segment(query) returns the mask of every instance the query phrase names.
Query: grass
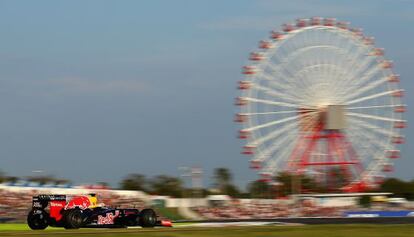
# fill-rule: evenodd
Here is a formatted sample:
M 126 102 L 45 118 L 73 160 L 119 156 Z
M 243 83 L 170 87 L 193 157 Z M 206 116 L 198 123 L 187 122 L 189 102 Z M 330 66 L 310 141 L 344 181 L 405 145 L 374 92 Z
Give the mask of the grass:
M 373 237 L 410 237 L 414 236 L 414 225 L 369 225 L 365 224 L 333 225 L 318 225 L 296 226 L 272 226 L 250 227 L 245 227 L 199 228 L 184 227 L 176 228 L 135 229 L 92 229 L 70 230 L 59 229 L 53 228 L 49 228 L 45 231 L 34 231 L 28 230 L 24 224 L 0 224 L 0 236 L 56 236 L 63 237 L 88 236 L 93 237 L 97 236 L 112 237 L 127 237 L 134 236 L 157 237 L 208 237 L 212 236 L 225 237 L 262 237 L 266 236 L 289 237 Z
M 178 208 L 164 208 L 158 207 L 160 208 L 156 208 L 156 212 L 161 214 L 161 216 L 165 217 L 171 220 L 183 220 L 184 218 L 178 212 Z

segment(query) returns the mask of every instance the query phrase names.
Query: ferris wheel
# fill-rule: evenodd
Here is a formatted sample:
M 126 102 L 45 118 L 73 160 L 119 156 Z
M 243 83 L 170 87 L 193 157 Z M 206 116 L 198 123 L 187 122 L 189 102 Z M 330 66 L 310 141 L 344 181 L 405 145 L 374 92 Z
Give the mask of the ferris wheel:
M 239 138 L 247 140 L 242 152 L 250 157 L 250 167 L 259 171 L 264 180 L 268 180 L 279 172 L 283 171 L 310 174 L 322 182 L 329 183 L 331 178 L 330 171 L 335 170 L 341 173 L 345 180 L 339 188 L 344 191 L 355 192 L 369 189 L 380 183 L 388 172 L 393 171 L 393 160 L 400 157 L 399 145 L 405 142 L 401 130 L 407 125 L 402 116 L 406 109 L 401 100 L 404 92 L 399 86 L 399 76 L 392 71 L 393 63 L 384 57 L 384 49 L 374 47 L 374 38 L 365 36 L 360 28 L 349 28 L 349 23 L 337 21 L 333 18 L 314 17 L 310 19 L 298 19 L 295 24 L 284 24 L 282 32 L 272 31 L 269 40 L 260 41 L 258 50 L 250 54 L 250 64 L 243 67 L 244 81 L 239 81 L 238 88 L 241 92 L 241 96 L 236 98 L 235 104 L 240 107 L 240 112 L 236 114 L 235 121 L 241 123 L 243 127 L 239 132 Z

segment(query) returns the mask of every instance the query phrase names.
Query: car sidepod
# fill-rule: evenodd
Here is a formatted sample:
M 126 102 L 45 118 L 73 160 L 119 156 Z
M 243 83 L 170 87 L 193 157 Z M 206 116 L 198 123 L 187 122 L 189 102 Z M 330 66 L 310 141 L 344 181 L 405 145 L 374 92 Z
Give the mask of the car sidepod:
M 93 209 L 85 210 L 84 213 L 86 217 L 85 222 L 85 227 L 119 227 L 134 226 L 138 224 L 137 217 L 138 219 L 139 211 L 136 209 L 122 209 L 100 208 L 95 208 Z

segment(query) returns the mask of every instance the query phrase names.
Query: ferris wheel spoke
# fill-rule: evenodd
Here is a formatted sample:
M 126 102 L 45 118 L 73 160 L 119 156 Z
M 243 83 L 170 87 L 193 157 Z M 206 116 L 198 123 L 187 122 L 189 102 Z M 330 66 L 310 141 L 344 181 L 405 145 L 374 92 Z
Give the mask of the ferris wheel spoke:
M 401 91 L 402 90 L 388 90 L 390 91 L 381 92 L 379 93 L 366 96 L 353 100 L 345 103 L 348 105 L 349 105 L 362 102 L 365 101 L 380 97 L 393 94 L 393 93 L 397 93 Z
M 383 78 L 379 80 L 375 80 L 371 82 L 371 80 L 370 79 L 374 77 L 379 71 L 379 67 L 376 67 L 375 73 L 372 73 L 365 76 L 357 80 L 359 82 L 354 85 L 349 87 L 345 92 L 344 90 L 344 94 L 347 95 L 345 99 L 353 98 L 363 93 L 364 92 L 374 88 L 386 82 L 387 82 L 387 78 Z M 368 83 L 368 85 L 364 85 L 364 83 Z M 352 91 L 351 95 L 348 94 Z
M 252 98 L 250 97 L 242 97 L 240 98 L 246 101 L 257 103 L 259 103 L 278 106 L 284 107 L 299 108 L 300 108 L 300 105 L 296 104 L 281 102 L 268 100 Z
M 359 143 L 356 147 L 358 150 L 359 156 L 360 154 L 362 158 L 361 161 L 366 164 L 376 159 L 372 158 L 378 156 L 377 152 L 384 153 L 384 150 L 390 150 L 392 146 L 389 144 L 382 142 L 377 142 L 378 138 L 377 136 L 373 136 L 373 135 L 369 133 L 365 133 L 361 130 L 353 129 L 349 131 L 350 136 L 354 141 Z M 359 145 L 362 144 L 366 144 L 367 139 L 372 140 L 370 139 L 374 139 L 374 141 L 369 143 L 368 145 Z
M 377 58 L 370 56 L 371 57 L 366 56 L 369 57 L 365 60 L 369 63 L 364 67 L 364 69 L 357 73 L 352 74 L 352 77 L 349 79 L 352 79 L 353 85 L 352 85 L 347 89 L 351 89 L 351 88 L 360 86 L 364 83 L 368 81 L 372 77 L 376 75 L 380 72 L 382 68 L 381 67 L 375 59 Z
M 331 63 L 319 63 L 317 64 L 312 64 L 308 66 L 304 67 L 295 74 L 296 75 L 294 76 L 299 75 L 309 76 L 309 73 L 313 70 L 323 67 L 328 68 L 332 68 L 336 70 L 339 70 L 344 73 L 346 72 L 342 70 L 340 70 L 339 66 Z M 308 79 L 310 79 L 309 77 Z
M 363 142 L 367 139 L 361 135 L 360 135 L 359 131 L 352 128 L 353 129 L 348 129 L 346 133 L 346 137 L 350 140 L 352 139 L 352 141 L 350 141 L 350 143 L 353 147 L 358 157 L 362 157 L 360 159 L 362 163 L 366 162 L 364 159 L 366 158 L 366 154 L 370 151 L 368 151 L 372 146 L 372 144 L 369 144 L 369 148 L 368 146 L 364 147 L 365 142 Z
M 377 144 L 375 145 L 379 148 L 383 148 L 384 150 L 380 150 L 381 152 L 382 154 L 385 149 L 386 150 L 392 149 L 392 146 L 388 143 L 387 143 L 380 139 L 377 139 L 377 137 L 372 135 L 371 133 L 364 132 L 355 129 L 354 132 L 360 136 L 365 137 L 365 138 L 370 140 L 372 144 Z
M 276 156 L 279 157 L 280 163 L 282 160 L 285 162 L 284 167 L 290 169 L 294 163 L 298 163 L 300 158 L 299 158 L 298 154 L 305 152 L 307 152 L 303 150 L 305 144 L 307 147 L 308 145 L 304 138 L 309 135 L 314 133 L 310 131 L 313 127 L 310 123 L 301 130 L 303 131 L 309 131 L 310 132 L 304 132 L 298 133 L 296 137 L 290 144 L 289 148 L 285 149 L 283 154 L 280 154 Z M 276 160 L 271 164 L 269 164 L 267 169 L 273 168 L 274 170 L 276 167 L 277 162 Z M 296 156 L 298 158 L 294 158 Z
M 374 162 L 374 163 L 385 158 L 384 156 L 385 150 L 390 149 L 383 145 L 386 145 L 384 144 L 380 144 L 375 141 L 365 146 L 365 147 L 361 146 L 357 146 L 359 158 L 360 157 L 361 165 L 362 163 L 365 168 L 365 169 Z M 365 134 L 360 131 L 351 130 L 350 133 L 353 134 L 353 140 L 358 142 L 362 144 L 367 143 L 366 141 L 369 139 L 373 139 L 373 137 Z
M 298 50 L 289 55 L 287 59 L 280 64 L 276 65 L 272 64 L 269 61 L 269 65 L 274 71 L 279 72 L 283 70 L 281 69 L 285 69 L 290 75 L 287 76 L 291 76 L 293 74 L 292 70 L 297 70 L 299 69 L 295 68 L 288 70 L 290 63 L 299 55 L 305 53 L 310 50 L 312 50 L 319 49 L 319 50 L 323 49 L 328 50 L 337 51 L 339 55 L 346 55 L 346 49 L 340 48 L 336 46 L 328 45 L 311 45 L 313 46 L 308 46 Z M 313 55 L 313 57 L 311 53 L 312 58 L 313 58 L 318 55 Z
M 328 68 L 332 67 L 332 64 L 327 62 L 319 62 L 319 60 L 315 59 L 318 55 L 310 55 L 308 61 L 310 63 L 304 64 L 306 63 L 301 63 L 304 65 L 300 68 L 293 68 L 288 71 L 295 71 L 295 73 L 292 73 L 294 79 L 295 77 L 296 79 L 296 83 L 297 87 L 302 88 L 301 94 L 306 93 L 310 87 L 317 83 L 318 82 L 314 80 L 318 78 L 313 77 L 317 72 L 321 72 L 321 68 Z
M 276 83 L 274 82 L 275 78 L 271 78 L 268 74 L 264 73 L 263 74 L 263 78 L 267 80 L 269 86 L 277 91 L 281 91 L 285 93 L 288 96 L 297 100 L 300 100 L 300 98 L 296 95 L 292 93 L 290 92 L 292 92 L 294 88 L 290 82 L 285 82 L 287 81 L 283 79 L 283 82 L 281 83 Z M 277 78 L 281 79 L 283 78 L 283 76 Z
M 344 94 L 343 89 L 349 82 L 349 81 L 353 80 L 353 73 L 356 67 L 357 69 L 360 65 L 359 59 L 359 55 L 366 50 L 364 47 L 360 47 L 356 50 L 354 54 L 349 56 L 349 63 L 348 63 L 344 65 L 349 65 L 348 66 L 345 71 L 349 72 L 347 73 L 342 73 L 342 75 L 338 77 L 338 82 L 333 84 L 335 93 L 340 94 Z M 332 73 L 331 75 L 331 79 L 333 77 Z
M 360 119 L 354 118 L 349 118 L 349 122 L 353 123 L 352 124 L 356 123 L 356 126 L 362 127 L 363 129 L 367 129 L 372 132 L 390 137 L 394 136 L 398 136 L 398 133 L 394 132 L 392 132 L 384 128 L 380 127 L 377 126 Z
M 287 132 L 294 130 L 295 127 L 297 127 L 297 123 L 293 122 L 294 123 L 289 123 L 281 126 L 281 128 L 270 133 L 258 139 L 250 141 L 247 146 L 252 146 L 254 147 L 259 146 L 266 142 L 271 141 L 269 140 L 275 139 L 279 136 Z M 310 113 L 309 116 L 302 120 L 306 124 L 307 122 L 312 120 L 318 114 L 314 113 Z M 311 125 L 309 125 L 305 127 L 302 129 L 305 131 L 311 127 Z
M 314 98 L 316 94 L 321 93 L 321 91 L 326 91 L 326 83 L 315 83 L 312 85 L 307 85 L 304 87 L 309 88 L 303 92 L 303 96 L 307 98 L 307 101 L 312 101 L 311 97 L 312 98 Z M 333 64 L 327 63 L 320 63 L 322 64 L 311 65 L 304 68 L 300 71 L 295 74 L 295 77 L 301 77 L 302 74 L 306 77 L 308 81 L 313 81 L 309 77 L 308 71 L 310 70 L 314 70 L 315 68 L 324 67 L 331 67 L 337 69 L 342 73 L 346 73 L 340 70 L 338 66 Z
M 279 154 L 278 159 L 274 159 L 267 163 L 265 167 L 264 166 L 264 171 L 270 173 L 274 174 L 277 170 L 278 166 L 278 162 L 279 163 L 288 159 L 287 158 L 292 151 L 294 147 L 295 143 L 292 141 L 284 150 L 281 154 Z
M 286 131 L 276 130 L 277 132 L 266 137 L 266 142 L 268 141 L 272 144 L 260 152 L 258 156 L 256 156 L 254 160 L 263 162 L 270 158 L 273 154 L 279 150 L 284 144 L 289 143 L 289 144 L 293 142 L 296 138 L 296 133 L 294 132 L 290 132 L 286 136 Z M 261 140 L 262 141 L 253 141 L 249 143 L 251 146 L 255 147 L 265 142 L 265 141 Z M 285 136 L 281 137 L 282 138 L 277 139 L 281 134 L 285 134 Z M 284 130 L 291 129 L 286 126 Z M 269 141 L 273 139 L 274 141 L 272 142 Z
M 268 72 L 264 71 L 263 71 L 260 73 L 261 79 L 268 81 L 269 83 L 274 81 L 277 78 L 282 80 L 286 83 L 280 83 L 276 84 L 276 83 L 272 86 L 275 86 L 275 88 L 282 89 L 282 90 L 291 89 L 291 87 L 289 87 L 289 84 L 285 84 L 289 82 L 285 77 L 278 75 L 274 75 L 276 74 L 270 75 Z
M 345 114 L 348 116 L 352 116 L 362 118 L 364 118 L 376 120 L 390 122 L 405 122 L 404 120 L 392 118 L 379 116 L 373 115 L 371 115 L 360 113 L 349 112 Z
M 279 83 L 277 84 L 272 82 L 277 78 L 284 80 L 284 82 L 286 82 L 283 77 L 279 77 L 273 76 L 273 77 L 268 74 L 264 72 L 262 72 L 261 75 L 264 80 L 267 80 L 268 84 L 272 86 L 274 89 L 281 90 L 289 90 L 293 88 L 289 86 L 289 84 L 283 83 Z
M 354 128 L 348 129 L 346 133 L 348 139 L 353 139 L 350 142 L 354 148 L 356 153 L 360 159 L 363 164 L 366 165 L 369 161 L 367 157 L 369 157 L 368 154 L 370 154 L 377 149 L 375 145 L 371 143 L 367 144 L 366 141 L 366 137 L 362 135 L 360 129 L 359 131 L 356 127 Z
M 358 50 L 356 50 L 352 60 L 351 63 L 352 66 L 357 66 L 354 71 L 351 72 L 351 75 L 359 74 L 365 71 L 369 66 L 372 62 L 374 58 L 365 56 L 366 53 L 370 51 L 370 47 L 368 47 L 364 45 L 360 46 L 356 46 L 358 47 Z
M 393 108 L 401 106 L 406 106 L 402 104 L 397 104 L 399 105 L 380 105 L 368 106 L 352 107 L 347 107 L 344 109 L 350 110 L 367 109 L 374 109 L 389 108 Z
M 351 74 L 349 78 L 352 79 L 357 75 L 359 75 L 363 73 L 371 66 L 375 59 L 375 57 L 363 56 L 360 55 L 364 53 L 364 52 L 368 52 L 373 48 L 371 47 L 361 46 L 360 49 L 362 51 L 358 51 L 356 56 L 357 56 L 353 61 L 352 66 L 355 66 L 354 70 L 350 72 L 352 73 Z M 363 57 L 362 61 L 361 58 L 361 57 Z
M 293 97 L 298 97 L 294 95 L 289 92 L 294 91 L 294 87 L 293 87 L 291 82 L 287 79 L 285 75 L 277 74 L 276 73 L 273 77 L 266 73 L 267 72 L 262 72 L 261 75 L 263 78 L 264 79 L 268 81 L 269 85 L 270 85 L 276 89 L 280 89 L 289 95 Z M 275 78 L 279 78 L 280 79 L 284 81 L 281 83 L 274 83 Z
M 378 136 L 373 134 L 376 133 L 374 132 L 381 133 L 379 130 L 377 131 L 370 128 L 367 129 L 363 123 L 355 123 L 353 127 L 348 131 L 350 131 L 357 136 L 361 137 L 362 139 L 360 144 L 367 144 L 366 142 L 367 138 L 374 140 L 376 140 L 369 143 L 372 147 L 372 149 L 370 152 L 377 150 L 382 147 L 387 147 L 387 149 L 389 149 L 393 146 L 388 143 L 381 140 L 383 139 L 378 139 Z M 384 132 L 381 134 L 385 135 Z M 383 150 L 380 151 L 383 152 Z
M 257 90 L 262 91 L 267 94 L 273 96 L 277 98 L 282 98 L 287 101 L 289 101 L 293 103 L 299 103 L 300 101 L 296 98 L 294 98 L 286 94 L 287 93 L 283 94 L 282 93 L 265 86 L 261 86 L 256 84 L 253 84 L 253 88 Z
M 294 88 L 290 91 L 296 91 L 294 92 L 298 95 L 302 95 L 307 92 L 307 88 L 310 86 L 304 79 L 300 80 L 298 80 L 298 76 L 302 73 L 306 73 L 306 72 L 318 67 L 325 66 L 323 65 L 309 65 L 300 70 L 296 70 L 298 71 L 294 73 L 293 72 L 294 69 L 290 69 L 289 66 L 283 68 L 284 72 L 281 70 L 278 71 L 279 74 L 286 78 L 286 77 L 291 78 L 290 86 Z M 292 79 L 296 79 L 297 80 L 292 80 Z
M 341 93 L 344 95 L 348 95 L 349 93 L 354 91 L 360 88 L 363 83 L 364 83 L 375 74 L 377 69 L 379 68 L 375 67 L 372 69 L 368 69 L 371 65 L 369 65 L 361 71 L 365 71 L 366 68 L 369 72 L 365 73 L 358 72 L 359 65 L 354 65 L 348 69 L 351 73 L 350 75 L 347 75 L 346 79 L 341 83 L 337 86 L 341 88 L 342 88 Z M 368 60 L 369 63 L 372 60 Z M 366 76 L 360 76 L 362 75 L 360 74 L 364 75 Z M 357 72 L 359 73 L 355 73 L 355 71 Z
M 282 64 L 279 65 L 281 66 L 284 64 L 288 63 L 294 59 L 307 51 L 311 50 L 320 49 L 328 49 L 338 51 L 342 51 L 343 53 L 344 49 L 342 48 L 340 48 L 336 46 L 330 45 L 312 45 L 301 48 L 299 48 L 292 52 L 289 56 L 285 58 Z
M 263 124 L 248 128 L 244 129 L 243 130 L 243 131 L 250 132 L 260 129 L 284 123 L 290 121 L 298 119 L 298 117 L 300 116 L 296 115 L 294 116 L 293 116 L 285 118 L 278 120 L 277 120 Z
M 342 137 L 337 137 L 332 140 L 334 141 L 331 141 L 332 145 L 336 152 L 337 160 L 338 162 L 342 162 L 350 164 L 352 164 L 352 166 L 345 167 L 341 167 L 344 172 L 347 172 L 348 176 L 353 176 L 358 175 L 359 172 L 362 172 L 363 168 L 363 164 L 364 165 L 362 160 L 358 158 L 357 153 L 356 153 L 354 148 L 351 144 L 346 137 L 340 136 Z
M 299 50 L 292 53 L 287 56 L 281 63 L 277 64 L 275 64 L 270 61 L 268 62 L 266 66 L 270 68 L 273 72 L 281 74 L 283 74 L 286 76 L 291 77 L 293 73 L 292 71 L 288 70 L 287 69 L 287 65 L 291 65 L 291 62 L 295 59 L 297 55 L 303 51 L 305 51 L 316 48 L 314 46 L 310 46 L 303 49 L 304 50 Z M 331 48 L 331 49 L 335 47 L 329 46 L 317 46 L 320 47 Z M 289 75 L 282 73 L 283 71 L 284 69 Z
M 264 136 L 254 140 L 252 140 L 246 145 L 252 147 L 257 147 L 270 140 L 275 139 L 286 132 L 293 129 L 297 126 L 295 123 L 289 123 L 291 124 L 286 124 L 279 129 L 272 132 Z
M 365 133 L 369 133 L 372 134 L 377 137 L 380 136 L 384 136 L 389 137 L 398 136 L 398 133 L 395 133 L 384 129 L 377 126 L 371 125 L 363 121 L 353 120 L 352 123 L 354 127 L 358 128 L 357 132 Z M 360 144 L 365 144 L 363 143 L 362 143 Z
M 354 98 L 360 95 L 381 85 L 387 82 L 387 78 L 385 77 L 382 78 L 382 79 L 371 82 L 369 85 L 365 85 L 364 87 L 361 87 L 352 93 L 348 95 L 348 96 L 344 98 L 344 101 L 346 101 Z
M 371 162 L 372 164 L 372 160 L 380 159 L 384 159 L 384 150 L 390 149 L 389 145 L 383 142 L 379 141 L 374 137 L 370 135 L 366 135 L 369 133 L 364 133 L 359 130 L 352 128 L 349 132 L 354 138 L 357 137 L 359 138 L 360 144 L 365 144 L 367 140 L 373 141 L 367 145 L 369 146 L 362 153 L 363 155 L 361 160 L 367 167 Z
M 298 112 L 297 110 L 287 110 L 285 111 L 280 111 L 264 112 L 258 112 L 244 113 L 240 113 L 240 115 L 245 116 L 262 115 L 280 114 L 299 113 Z M 315 111 L 310 109 L 308 110 L 300 110 L 303 111 L 314 112 L 312 111 Z
M 293 81 L 285 78 L 289 78 L 292 79 L 293 77 L 292 72 L 288 71 L 287 71 L 285 66 L 281 67 L 281 65 L 277 66 L 269 62 L 268 66 L 274 74 L 278 74 L 279 75 L 286 79 L 285 81 L 291 83 Z
M 290 134 L 288 135 L 283 137 L 272 143 L 268 148 L 263 150 L 255 159 L 256 159 L 263 162 L 264 161 L 266 161 L 270 156 L 271 158 L 272 154 L 285 144 L 291 141 L 293 141 L 294 137 L 294 134 Z

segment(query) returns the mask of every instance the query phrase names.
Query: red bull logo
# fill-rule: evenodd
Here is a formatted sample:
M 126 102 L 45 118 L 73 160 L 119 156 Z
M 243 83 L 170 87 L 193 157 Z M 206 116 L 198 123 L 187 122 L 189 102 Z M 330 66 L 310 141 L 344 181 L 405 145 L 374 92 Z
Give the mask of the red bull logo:
M 106 214 L 105 216 L 99 215 L 98 218 L 97 224 L 100 225 L 110 224 L 114 224 L 114 219 L 119 216 L 119 212 L 120 213 L 117 209 L 115 212 L 115 214 L 111 212 L 107 213 Z
M 86 209 L 91 206 L 91 202 L 89 198 L 85 196 L 78 196 L 80 197 L 75 197 L 70 200 L 65 207 L 65 209 L 72 209 L 77 207 L 83 210 Z

